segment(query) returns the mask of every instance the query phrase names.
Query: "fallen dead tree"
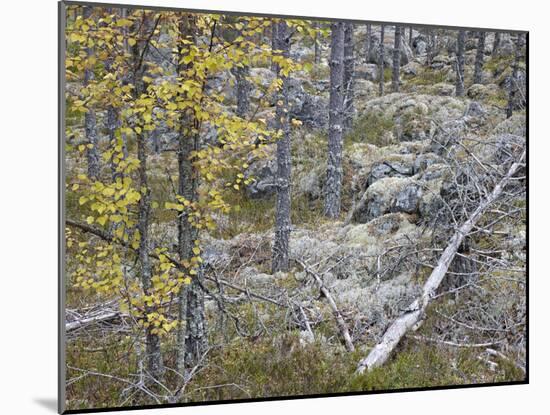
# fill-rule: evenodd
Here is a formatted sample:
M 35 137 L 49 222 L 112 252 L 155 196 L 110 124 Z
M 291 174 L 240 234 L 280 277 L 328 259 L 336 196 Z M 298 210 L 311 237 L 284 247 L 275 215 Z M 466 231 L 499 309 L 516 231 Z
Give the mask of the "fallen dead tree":
M 104 323 L 114 321 L 119 319 L 123 317 L 120 312 L 105 312 L 105 313 L 90 317 L 78 319 L 74 321 L 69 322 L 65 324 L 65 329 L 66 333 L 68 333 L 87 326 L 93 324 Z
M 526 154 L 524 150 L 519 160 L 513 163 L 507 172 L 495 186 L 490 194 L 480 201 L 479 205 L 453 234 L 437 263 L 423 287 L 422 293 L 390 326 L 386 331 L 379 342 L 364 359 L 359 362 L 356 372 L 360 374 L 384 364 L 404 336 L 411 330 L 421 324 L 427 308 L 435 296 L 437 290 L 444 278 L 451 263 L 464 239 L 472 230 L 477 222 L 489 207 L 500 197 L 508 183 L 523 164 Z

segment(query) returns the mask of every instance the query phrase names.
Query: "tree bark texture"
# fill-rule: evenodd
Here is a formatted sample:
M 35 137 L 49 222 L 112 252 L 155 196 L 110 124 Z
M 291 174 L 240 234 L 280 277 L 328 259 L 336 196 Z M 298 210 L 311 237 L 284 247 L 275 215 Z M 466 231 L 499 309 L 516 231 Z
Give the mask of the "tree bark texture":
M 344 34 L 344 89 L 345 93 L 344 98 L 344 129 L 349 130 L 352 125 L 355 111 L 354 100 L 355 86 L 354 77 L 354 40 L 353 36 L 354 30 L 354 25 L 351 23 L 345 23 Z
M 147 167 L 147 145 L 145 133 L 142 128 L 142 133 L 136 133 L 137 150 L 139 163 L 138 175 L 141 194 L 138 206 L 138 230 L 140 234 L 140 240 L 138 250 L 138 255 L 142 287 L 146 295 L 149 295 L 151 289 L 152 267 L 149 254 L 150 248 L 149 230 L 151 209 L 151 196 L 148 184 Z M 151 333 L 152 327 L 145 329 L 146 369 L 149 376 L 158 379 L 162 377 L 164 370 L 160 346 L 160 338 L 155 334 Z M 134 92 L 134 98 L 138 99 L 144 91 L 144 85 L 142 79 L 144 72 L 140 57 L 144 55 L 147 45 L 147 41 L 140 41 L 133 46 L 131 50 L 134 64 L 133 72 Z M 139 30 L 142 38 L 151 30 L 149 17 L 144 14 L 142 23 L 134 22 L 134 32 Z M 151 308 L 146 308 L 146 313 L 153 312 Z
M 319 33 L 318 31 L 320 26 L 319 22 L 314 22 L 313 26 L 316 31 L 315 33 L 314 42 L 314 61 L 315 65 L 320 63 L 321 54 L 319 38 Z
M 326 194 L 324 212 L 327 217 L 334 218 L 338 217 L 340 213 L 342 178 L 342 146 L 343 124 L 343 113 L 344 97 L 343 93 L 344 71 L 344 23 L 339 22 L 331 24 L 330 81 L 329 118 L 328 152 L 328 156 L 326 180 Z
M 426 66 L 431 67 L 434 55 L 434 48 L 435 50 L 434 40 L 433 29 L 428 29 L 427 32 L 426 54 Z
M 288 77 L 281 74 L 277 65 L 277 73 L 282 82 L 282 87 L 278 95 L 276 110 L 276 124 L 277 128 L 282 135 L 277 142 L 277 181 L 276 183 L 277 193 L 275 227 L 275 237 L 273 245 L 272 262 L 272 272 L 275 273 L 279 271 L 288 271 L 289 265 L 289 241 L 291 230 L 291 221 L 290 217 L 291 209 L 291 195 L 290 191 L 291 181 L 291 160 L 290 137 L 289 114 L 289 101 L 288 97 L 289 83 Z M 281 51 L 282 56 L 288 59 L 290 52 L 290 33 L 287 25 L 283 20 L 277 24 L 276 49 Z
M 88 177 L 93 180 L 97 180 L 99 178 L 100 170 L 100 158 L 98 150 L 98 140 L 96 115 L 93 108 L 88 107 L 84 118 L 85 130 L 85 134 L 87 142 L 92 147 L 86 149 L 86 154 L 88 169 Z M 84 73 L 84 80 L 83 84 L 85 88 L 93 81 L 94 77 L 93 67 L 86 66 Z M 83 18 L 86 19 L 90 18 L 92 11 L 92 7 L 86 6 L 83 9 Z M 86 47 L 85 49 L 86 57 L 88 58 L 92 57 L 94 53 L 92 48 Z
M 276 21 L 272 20 L 271 25 L 271 41 L 272 51 L 278 50 L 277 49 L 278 42 L 277 39 L 277 34 L 278 24 Z M 273 72 L 277 72 L 277 67 L 276 63 L 272 61 L 271 64 L 271 69 Z
M 464 59 L 465 37 L 465 30 L 459 30 L 458 34 L 456 52 L 456 63 L 455 61 L 456 69 L 456 90 L 455 94 L 460 97 L 464 95 L 464 66 L 465 62 Z
M 513 112 L 516 105 L 517 98 L 517 94 L 519 89 L 518 80 L 519 66 L 522 56 L 522 35 L 518 34 L 516 38 L 515 47 L 515 56 L 513 66 L 512 75 L 509 84 L 509 92 L 508 101 L 506 109 L 506 117 L 509 118 L 513 115 Z
M 369 55 L 371 51 L 372 41 L 372 25 L 367 23 L 366 28 L 365 51 L 365 62 L 368 63 L 369 61 Z
M 495 32 L 493 44 L 492 49 L 492 55 L 493 57 L 497 56 L 500 45 L 501 39 L 501 33 L 499 32 Z
M 400 74 L 401 52 L 401 29 L 400 25 L 395 27 L 394 41 L 394 45 L 392 66 L 392 92 L 399 92 L 400 82 L 399 76 Z
M 473 84 L 480 84 L 482 81 L 483 70 L 484 58 L 484 53 L 485 45 L 486 33 L 481 30 L 478 34 L 478 42 L 475 61 L 474 65 L 474 69 Z
M 243 67 L 236 66 L 233 71 L 236 79 L 236 92 L 237 108 L 236 112 L 237 116 L 242 118 L 246 118 L 249 110 L 250 104 L 249 98 L 251 89 L 250 86 L 250 82 L 248 81 L 249 71 L 249 67 L 246 65 L 241 66 Z
M 177 369 L 179 373 L 184 373 L 186 368 L 191 368 L 197 365 L 205 352 L 207 347 L 206 326 L 204 310 L 204 293 L 202 289 L 202 272 L 201 270 L 193 277 L 189 286 L 181 289 L 179 293 L 179 305 L 178 312 L 180 324 L 178 328 L 177 345 L 178 343 Z M 180 119 L 180 133 L 178 141 L 178 194 L 193 203 L 198 200 L 198 172 L 193 165 L 191 154 L 199 149 L 199 143 L 198 126 L 195 119 L 191 113 L 184 113 Z M 194 256 L 193 249 L 198 238 L 198 230 L 189 221 L 188 212 L 184 211 L 178 217 L 178 255 L 181 261 L 189 260 Z M 179 33 L 181 40 L 195 42 L 194 23 L 193 17 L 189 15 L 183 15 L 179 22 Z M 179 64 L 178 71 L 182 77 L 186 76 L 186 71 L 192 67 L 192 61 L 187 64 L 183 63 Z M 180 45 L 179 54 L 183 57 L 182 41 Z
M 379 94 L 380 96 L 384 95 L 384 83 L 385 79 L 384 74 L 384 46 L 385 26 L 381 24 L 380 37 L 378 62 L 379 68 Z

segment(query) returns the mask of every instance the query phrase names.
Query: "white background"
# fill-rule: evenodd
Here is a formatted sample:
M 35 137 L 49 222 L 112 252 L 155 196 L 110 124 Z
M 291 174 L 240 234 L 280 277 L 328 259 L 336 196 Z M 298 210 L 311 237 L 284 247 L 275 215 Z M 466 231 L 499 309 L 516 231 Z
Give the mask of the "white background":
M 55 412 L 57 376 L 56 308 L 57 301 L 57 5 L 55 0 L 11 0 L 2 2 L 0 49 L 0 222 L 0 360 L 0 412 L 7 414 L 50 414 Z M 314 413 L 318 414 L 402 412 L 409 414 L 516 414 L 524 412 L 541 413 L 550 393 L 548 320 L 549 276 L 545 268 L 548 256 L 546 243 L 549 239 L 547 214 L 548 180 L 548 120 L 550 116 L 548 80 L 550 76 L 549 55 L 549 14 L 542 2 L 459 0 L 451 2 L 415 0 L 368 1 L 346 0 L 329 1 L 313 0 L 217 0 L 134 0 L 138 3 L 152 5 L 298 15 L 517 29 L 530 30 L 530 219 L 530 364 L 531 384 L 527 386 L 497 387 L 444 391 L 393 394 L 171 409 L 144 412 L 139 413 L 236 414 Z

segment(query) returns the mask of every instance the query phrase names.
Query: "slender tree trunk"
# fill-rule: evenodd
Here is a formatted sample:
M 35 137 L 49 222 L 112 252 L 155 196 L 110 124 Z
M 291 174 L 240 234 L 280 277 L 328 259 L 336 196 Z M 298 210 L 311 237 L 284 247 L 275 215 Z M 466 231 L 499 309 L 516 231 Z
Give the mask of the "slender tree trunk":
M 393 58 L 392 79 L 392 88 L 393 92 L 399 92 L 400 82 L 399 76 L 400 74 L 401 52 L 401 27 L 396 25 L 395 29 L 394 42 Z
M 474 68 L 473 84 L 480 84 L 482 81 L 483 68 L 484 60 L 484 54 L 486 34 L 483 30 L 478 33 L 478 43 L 475 61 Z
M 138 229 L 140 236 L 140 241 L 138 251 L 142 284 L 145 294 L 149 295 L 151 288 L 152 269 L 150 255 L 150 242 L 149 233 L 151 206 L 151 197 L 147 172 L 147 146 L 145 133 L 142 128 L 140 133 L 136 133 L 137 149 L 139 164 L 138 175 L 141 197 L 138 206 Z M 146 345 L 146 366 L 148 374 L 155 379 L 160 379 L 164 373 L 160 344 L 160 338 L 155 334 L 151 333 L 152 327 L 147 327 L 145 331 Z M 139 58 L 145 55 L 148 44 L 144 41 L 140 41 L 131 48 L 134 66 L 133 74 L 134 99 L 139 99 L 145 89 L 143 80 L 144 68 Z M 134 32 L 139 28 L 143 39 L 151 29 L 148 16 L 144 15 L 141 24 L 136 21 L 134 25 Z M 152 308 L 146 307 L 146 313 L 154 312 Z
M 93 180 L 97 180 L 99 178 L 100 170 L 100 158 L 98 148 L 97 124 L 95 111 L 89 106 L 85 115 L 85 133 L 87 144 L 92 147 L 86 148 L 86 153 L 88 169 L 88 177 Z M 93 67 L 86 65 L 84 72 L 84 80 L 83 84 L 85 88 L 93 81 L 94 77 Z M 83 9 L 83 18 L 86 19 L 90 18 L 92 13 L 92 7 L 84 6 Z M 86 47 L 85 52 L 87 58 L 92 57 L 94 53 L 92 48 Z
M 272 257 L 272 272 L 275 273 L 279 271 L 288 271 L 289 265 L 289 241 L 291 230 L 291 220 L 290 216 L 291 204 L 291 195 L 290 191 L 291 181 L 291 158 L 290 139 L 288 90 L 289 86 L 288 77 L 281 74 L 277 65 L 276 69 L 278 75 L 282 82 L 282 88 L 277 99 L 276 114 L 277 129 L 283 134 L 277 142 L 277 192 L 275 234 Z M 277 30 L 276 49 L 281 51 L 283 57 L 288 58 L 290 51 L 290 34 L 286 22 L 282 21 L 277 24 Z
M 236 79 L 236 87 L 237 109 L 236 113 L 240 118 L 245 118 L 248 113 L 250 104 L 249 96 L 250 94 L 250 84 L 248 80 L 249 73 L 249 69 L 248 65 L 244 65 L 241 67 L 235 67 L 234 72 Z
M 315 30 L 314 45 L 314 62 L 315 64 L 319 64 L 321 55 L 320 49 L 319 36 L 319 28 L 320 26 L 318 21 L 314 22 L 313 26 Z
M 509 90 L 508 103 L 506 109 L 506 117 L 509 118 L 513 115 L 513 110 L 516 105 L 517 97 L 517 93 L 519 88 L 517 79 L 518 79 L 519 66 L 522 56 L 522 35 L 518 34 L 516 38 L 515 47 L 515 55 L 512 72 L 511 78 L 509 84 Z
M 369 56 L 371 51 L 372 39 L 372 27 L 371 23 L 366 25 L 365 54 L 365 62 L 368 63 L 369 61 Z
M 185 369 L 193 367 L 199 363 L 207 348 L 206 325 L 204 310 L 204 293 L 202 287 L 202 270 L 199 269 L 196 275 L 192 277 L 190 285 L 180 290 L 179 295 L 179 311 L 178 315 L 180 323 L 177 338 L 177 369 L 180 374 L 185 373 Z M 199 150 L 199 143 L 198 126 L 194 117 L 191 112 L 183 113 L 180 119 L 180 133 L 178 141 L 178 194 L 193 203 L 198 200 L 198 172 L 192 163 L 192 152 Z M 198 238 L 198 229 L 189 222 L 188 212 L 184 211 L 178 218 L 178 255 L 181 261 L 190 261 L 194 255 L 193 249 Z M 183 15 L 178 23 L 180 40 L 178 53 L 182 58 L 185 53 L 183 40 L 196 42 L 194 21 L 192 15 Z M 181 77 L 186 77 L 193 64 L 192 60 L 187 64 L 181 62 L 178 66 L 178 72 Z
M 109 143 L 112 149 L 113 149 L 120 143 L 116 136 L 116 130 L 120 127 L 119 110 L 114 106 L 110 104 L 107 107 L 106 116 L 104 119 L 104 126 L 108 133 Z M 117 165 L 114 161 L 115 156 L 118 156 L 117 152 L 113 152 L 109 163 L 110 165 L 112 181 L 115 182 L 117 178 L 122 178 L 122 173 L 117 170 Z M 108 73 L 112 73 L 113 69 L 114 58 L 111 56 L 105 60 L 105 71 Z M 124 159 L 127 156 L 125 143 L 123 143 L 123 149 Z M 108 15 L 114 12 L 109 8 L 105 10 L 105 14 Z M 106 23 L 100 23 L 99 27 L 106 27 Z M 116 229 L 116 226 L 112 227 Z M 114 11 L 116 14 L 116 9 Z
M 118 139 L 116 132 L 120 126 L 120 122 L 119 113 L 118 109 L 110 105 L 107 109 L 107 114 L 106 119 L 105 126 L 108 132 L 109 142 L 113 148 L 119 144 L 122 144 L 122 150 L 123 158 L 127 158 L 127 147 L 125 138 L 121 133 Z M 118 177 L 122 179 L 123 174 L 117 170 L 117 164 L 113 160 L 115 153 L 111 158 L 110 164 L 112 179 L 114 183 Z
M 125 137 L 120 133 L 118 139 L 116 133 L 121 124 L 118 109 L 112 105 L 107 106 L 107 112 L 105 120 L 105 127 L 108 133 L 109 141 L 112 148 L 113 148 L 120 144 L 122 145 L 122 150 L 123 158 L 127 158 L 127 147 Z M 111 158 L 110 163 L 111 175 L 114 183 L 118 177 L 122 179 L 123 174 L 117 170 L 117 164 L 113 160 L 117 152 L 115 152 Z M 107 72 L 111 72 L 113 63 L 112 59 L 108 59 L 105 64 L 105 68 Z
M 272 51 L 277 50 L 277 43 L 278 45 L 277 39 L 277 35 L 278 23 L 272 20 L 271 25 L 271 35 Z M 271 65 L 271 69 L 274 73 L 275 72 L 277 71 L 277 67 L 276 63 L 272 60 Z
M 334 218 L 338 217 L 340 212 L 342 177 L 342 144 L 343 122 L 343 113 L 344 97 L 343 93 L 344 71 L 344 23 L 336 22 L 331 25 L 331 45 L 330 68 L 330 90 L 329 113 L 328 159 L 327 165 L 326 186 L 326 195 L 324 212 L 327 217 Z
M 352 23 L 346 23 L 344 30 L 344 89 L 345 93 L 344 98 L 344 129 L 349 130 L 352 125 L 355 111 L 354 102 L 354 92 L 355 94 L 354 85 L 355 85 L 354 78 L 354 45 L 353 32 L 354 27 Z
M 379 65 L 379 94 L 380 96 L 384 95 L 384 83 L 385 79 L 384 74 L 384 38 L 385 26 L 381 24 L 379 51 L 378 63 Z
M 497 56 L 500 45 L 501 39 L 501 33 L 499 32 L 495 32 L 493 44 L 492 49 L 492 55 L 493 57 Z
M 464 58 L 465 36 L 465 30 L 459 30 L 458 34 L 456 52 L 456 96 L 464 96 Z
M 409 35 L 408 40 L 409 46 L 412 50 L 413 42 L 413 27 L 411 26 L 409 26 Z
M 428 28 L 427 33 L 426 56 L 426 66 L 431 67 L 433 59 L 434 49 L 435 46 L 433 40 L 433 30 Z

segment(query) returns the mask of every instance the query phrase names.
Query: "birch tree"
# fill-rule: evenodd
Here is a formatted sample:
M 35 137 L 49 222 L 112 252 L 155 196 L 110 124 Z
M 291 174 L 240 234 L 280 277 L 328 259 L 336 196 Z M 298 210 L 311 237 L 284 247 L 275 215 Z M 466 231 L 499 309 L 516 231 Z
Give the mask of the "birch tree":
M 344 23 L 338 22 L 331 25 L 330 79 L 329 121 L 328 154 L 326 181 L 326 191 L 324 212 L 327 217 L 334 218 L 338 217 L 340 212 L 342 177 L 342 147 L 344 91 L 343 92 L 344 74 Z
M 151 247 L 149 234 L 150 230 L 151 210 L 151 192 L 148 181 L 148 162 L 147 139 L 144 120 L 149 116 L 136 118 L 134 129 L 136 133 L 137 151 L 137 158 L 139 162 L 138 175 L 138 183 L 141 194 L 138 206 L 138 223 L 139 241 L 138 254 L 142 286 L 146 296 L 151 295 L 153 271 L 149 254 Z M 131 48 L 132 64 L 133 69 L 132 76 L 134 99 L 140 113 L 149 114 L 146 108 L 142 113 L 140 100 L 147 99 L 143 96 L 145 92 L 145 83 L 143 79 L 146 73 L 143 57 L 147 52 L 149 45 L 150 39 L 156 29 L 157 21 L 154 26 L 150 16 L 144 12 L 141 18 L 135 20 L 131 30 L 137 40 Z M 147 371 L 155 379 L 161 379 L 164 370 L 161 352 L 159 335 L 154 331 L 155 325 L 150 325 L 145 328 Z M 145 312 L 149 314 L 154 312 L 155 305 L 145 304 Z

